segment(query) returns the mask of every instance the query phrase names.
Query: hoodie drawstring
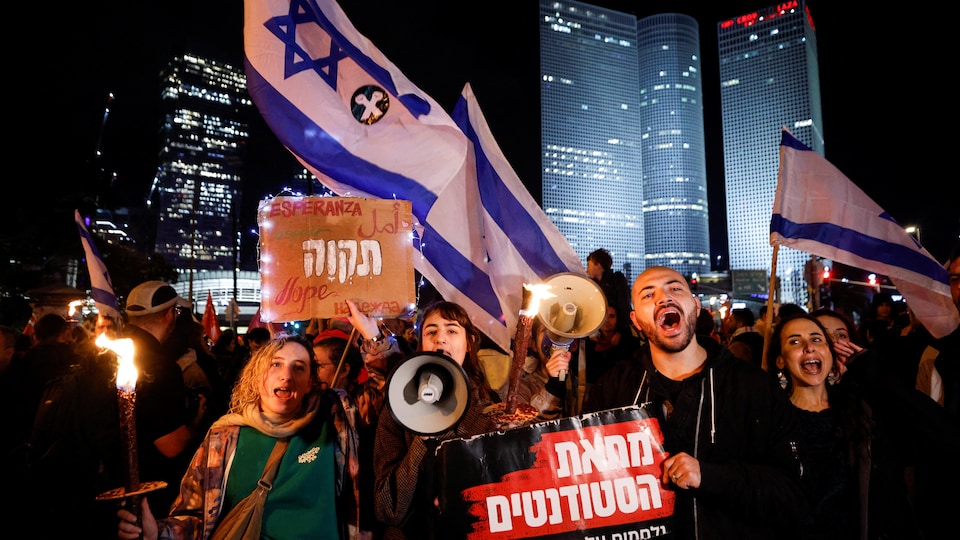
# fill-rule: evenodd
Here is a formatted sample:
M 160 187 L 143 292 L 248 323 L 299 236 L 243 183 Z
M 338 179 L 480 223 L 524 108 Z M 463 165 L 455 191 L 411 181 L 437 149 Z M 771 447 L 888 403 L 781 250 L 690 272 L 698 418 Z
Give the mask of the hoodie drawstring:
M 639 397 L 643 389 L 647 376 L 646 370 L 643 370 L 643 375 L 634 400 L 634 405 L 638 404 Z M 649 401 L 649 389 L 648 391 L 647 400 L 645 401 Z
M 710 443 L 715 445 L 716 420 L 715 385 L 714 372 L 713 368 L 708 369 L 710 409 Z M 703 407 L 707 381 L 701 379 L 701 386 L 700 401 L 698 407 L 696 433 L 700 434 L 700 429 L 702 417 Z M 698 434 L 694 441 L 694 457 L 699 458 L 699 442 L 700 438 Z
M 711 416 L 711 444 L 715 444 L 716 421 L 715 404 L 715 389 L 714 372 L 713 368 L 710 368 L 709 373 L 710 384 Z

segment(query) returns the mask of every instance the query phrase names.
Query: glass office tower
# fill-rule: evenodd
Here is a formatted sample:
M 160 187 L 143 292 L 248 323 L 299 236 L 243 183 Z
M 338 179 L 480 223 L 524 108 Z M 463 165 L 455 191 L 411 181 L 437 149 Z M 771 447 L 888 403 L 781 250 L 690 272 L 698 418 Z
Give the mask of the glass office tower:
M 638 139 L 640 123 L 636 16 L 573 1 L 540 0 L 541 135 L 542 153 L 542 208 L 586 264 L 586 256 L 596 248 L 606 248 L 614 256 L 613 270 L 622 270 L 630 282 L 643 269 L 644 239 L 640 143 Z
M 804 0 L 795 0 L 727 19 L 718 23 L 722 124 L 730 270 L 734 273 L 739 270 L 771 270 L 772 248 L 769 241 L 769 228 L 778 176 L 781 127 L 785 127 L 807 146 L 823 156 L 823 139 L 816 34 L 812 18 Z M 780 247 L 777 261 L 780 301 L 807 305 L 806 284 L 803 280 L 803 267 L 810 256 L 805 253 Z
M 242 68 L 188 54 L 175 57 L 162 72 L 162 110 L 160 165 L 150 196 L 150 204 L 155 206 L 158 218 L 155 252 L 163 256 L 166 262 L 184 273 L 196 270 L 234 270 L 237 253 L 237 212 L 240 202 L 241 175 L 238 171 L 241 143 L 249 137 L 246 118 L 252 106 Z
M 680 14 L 660 14 L 642 19 L 638 22 L 638 36 L 640 103 L 640 132 L 643 167 L 643 218 L 645 234 L 645 267 L 660 265 L 670 267 L 689 277 L 710 271 L 710 246 L 708 200 L 707 195 L 702 77 L 700 66 L 699 25 L 692 17 Z

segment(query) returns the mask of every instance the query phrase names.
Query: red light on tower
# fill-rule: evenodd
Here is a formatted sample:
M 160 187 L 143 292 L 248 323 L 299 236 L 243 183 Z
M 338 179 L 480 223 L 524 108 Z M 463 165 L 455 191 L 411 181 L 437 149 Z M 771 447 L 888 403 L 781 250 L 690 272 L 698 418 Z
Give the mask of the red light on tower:
M 825 267 L 823 271 L 823 279 L 824 281 L 828 281 L 831 277 L 831 271 L 829 267 Z

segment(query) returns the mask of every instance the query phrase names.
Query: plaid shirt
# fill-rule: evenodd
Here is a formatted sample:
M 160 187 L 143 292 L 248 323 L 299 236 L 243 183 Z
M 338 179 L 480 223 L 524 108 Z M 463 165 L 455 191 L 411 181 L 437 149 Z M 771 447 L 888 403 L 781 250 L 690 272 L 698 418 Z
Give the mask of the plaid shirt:
M 190 539 L 205 540 L 211 537 L 222 512 L 223 496 L 226 490 L 226 470 L 237 448 L 241 425 L 211 428 L 193 458 L 180 486 L 180 492 L 167 518 L 158 521 L 159 539 Z M 337 447 L 335 451 L 337 506 L 337 513 L 340 518 L 340 536 L 345 539 L 356 540 L 365 536 L 359 531 L 360 516 L 359 459 L 358 449 L 359 439 L 357 427 L 360 421 L 358 409 L 346 392 L 339 389 L 327 390 L 316 420 L 331 418 L 337 433 Z M 330 412 L 325 416 L 321 413 L 325 407 Z

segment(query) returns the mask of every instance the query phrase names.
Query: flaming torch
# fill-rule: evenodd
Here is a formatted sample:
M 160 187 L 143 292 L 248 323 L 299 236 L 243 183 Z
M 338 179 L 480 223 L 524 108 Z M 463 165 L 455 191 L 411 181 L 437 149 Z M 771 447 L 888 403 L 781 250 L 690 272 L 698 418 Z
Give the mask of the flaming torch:
M 124 486 L 106 492 L 97 496 L 97 500 L 110 500 L 123 499 L 127 509 L 140 517 L 140 501 L 143 494 L 166 486 L 166 482 L 161 481 L 140 483 L 135 415 L 136 385 L 138 374 L 134 362 L 134 346 L 130 338 L 114 340 L 109 339 L 106 334 L 102 334 L 94 341 L 99 347 L 111 350 L 116 353 L 118 365 L 116 383 L 118 394 L 121 446 L 125 453 L 124 470 Z
M 82 305 L 82 301 L 77 300 L 71 301 L 68 305 L 68 310 L 67 319 L 72 322 L 76 322 L 79 320 L 76 316 Z
M 549 292 L 550 285 L 542 284 L 524 284 L 524 289 L 514 342 L 512 362 L 509 377 L 508 393 L 506 402 L 494 404 L 486 409 L 485 413 L 495 417 L 499 425 L 523 425 L 537 416 L 538 410 L 528 404 L 519 402 L 519 386 L 523 373 L 523 369 L 526 359 L 533 319 L 538 315 L 540 300 L 556 296 Z

